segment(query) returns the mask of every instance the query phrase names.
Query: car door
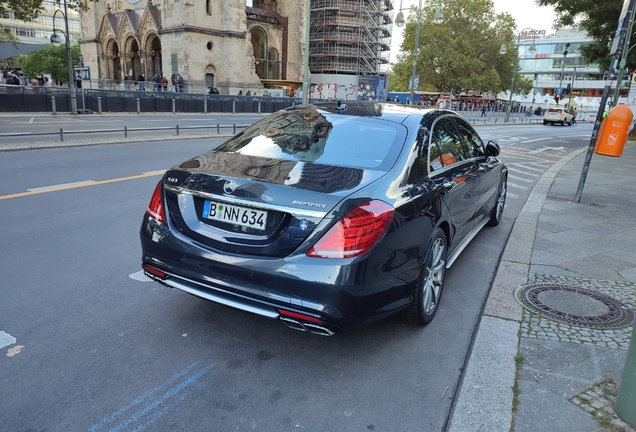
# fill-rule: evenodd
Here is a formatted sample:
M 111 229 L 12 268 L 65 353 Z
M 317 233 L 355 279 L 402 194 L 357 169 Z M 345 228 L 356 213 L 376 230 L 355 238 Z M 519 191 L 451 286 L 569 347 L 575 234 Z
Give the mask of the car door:
M 453 231 L 451 241 L 451 249 L 458 245 L 476 224 L 475 216 L 479 197 L 479 173 L 478 168 L 455 124 L 452 114 L 440 118 L 433 124 L 429 151 L 430 179 L 437 185 L 441 185 L 445 191 L 443 198 L 450 212 Z
M 469 124 L 463 118 L 456 118 L 455 121 L 460 132 L 470 150 L 472 159 L 478 168 L 479 184 L 479 195 L 475 218 L 477 223 L 490 215 L 491 210 L 495 204 L 499 184 L 501 169 L 501 162 L 495 158 L 490 158 L 486 156 L 484 143 L 479 136 Z

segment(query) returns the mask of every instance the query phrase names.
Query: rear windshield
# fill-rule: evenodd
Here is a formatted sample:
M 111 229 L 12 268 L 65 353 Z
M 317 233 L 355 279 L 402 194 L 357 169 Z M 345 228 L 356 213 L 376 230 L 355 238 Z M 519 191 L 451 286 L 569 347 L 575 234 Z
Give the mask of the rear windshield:
M 368 169 L 388 170 L 394 163 L 403 145 L 406 133 L 405 127 L 397 123 L 374 117 L 365 117 L 334 113 L 313 109 L 285 111 L 267 118 L 249 127 L 242 133 L 219 147 L 218 151 L 231 152 L 273 159 L 286 160 Z
M 560 114 L 564 111 L 560 109 L 549 109 L 550 114 L 551 113 L 555 113 Z

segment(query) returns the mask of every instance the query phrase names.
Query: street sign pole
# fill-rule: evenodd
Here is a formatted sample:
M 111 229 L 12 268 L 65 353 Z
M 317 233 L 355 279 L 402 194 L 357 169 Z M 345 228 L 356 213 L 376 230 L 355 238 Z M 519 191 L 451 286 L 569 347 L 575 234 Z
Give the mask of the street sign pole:
M 586 156 L 576 193 L 574 199 L 575 202 L 580 202 L 581 197 L 584 186 L 601 125 L 603 117 L 603 113 L 605 109 L 618 62 L 626 37 L 627 29 L 631 20 L 636 0 L 624 0 L 623 8 L 618 25 L 613 45 L 610 52 L 611 58 L 610 67 L 608 72 L 597 115 Z

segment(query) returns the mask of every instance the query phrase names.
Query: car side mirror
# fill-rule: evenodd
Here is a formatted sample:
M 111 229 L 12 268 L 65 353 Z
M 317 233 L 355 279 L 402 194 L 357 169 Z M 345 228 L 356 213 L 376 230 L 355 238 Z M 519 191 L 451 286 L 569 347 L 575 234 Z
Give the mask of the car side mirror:
M 490 140 L 486 145 L 486 155 L 489 157 L 497 157 L 500 153 L 500 147 L 496 141 L 492 140 Z

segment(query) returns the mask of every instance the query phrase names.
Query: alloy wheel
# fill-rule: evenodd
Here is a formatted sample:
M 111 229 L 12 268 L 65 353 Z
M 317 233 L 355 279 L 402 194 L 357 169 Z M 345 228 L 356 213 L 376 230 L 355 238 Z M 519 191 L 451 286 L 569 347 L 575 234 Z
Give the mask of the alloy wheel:
M 445 243 L 442 238 L 437 238 L 431 248 L 426 269 L 426 277 L 424 281 L 422 300 L 423 302 L 423 310 L 426 315 L 432 314 L 438 306 L 442 288 L 446 263 L 445 262 Z

